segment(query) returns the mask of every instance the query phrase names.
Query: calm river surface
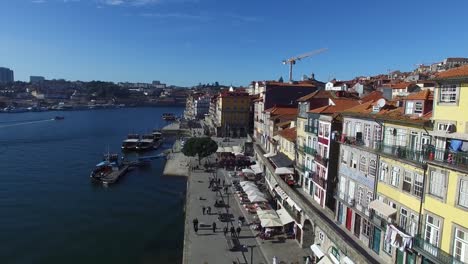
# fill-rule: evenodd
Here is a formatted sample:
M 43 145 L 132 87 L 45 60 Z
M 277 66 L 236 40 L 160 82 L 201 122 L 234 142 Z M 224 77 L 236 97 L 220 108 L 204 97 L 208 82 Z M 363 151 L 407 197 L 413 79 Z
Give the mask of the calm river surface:
M 0 263 L 181 263 L 183 239 L 183 197 L 186 186 L 185 179 L 162 177 L 164 160 L 154 160 L 149 168 L 132 170 L 117 183 L 108 188 L 90 183 L 89 172 L 102 159 L 102 155 L 109 148 L 111 152 L 120 152 L 121 141 L 130 133 L 144 133 L 166 124 L 161 118 L 162 112 L 182 113 L 183 108 L 127 108 L 106 110 L 5 114 L 0 114 Z M 60 121 L 46 120 L 60 114 L 66 118 Z M 170 147 L 170 140 L 161 149 Z

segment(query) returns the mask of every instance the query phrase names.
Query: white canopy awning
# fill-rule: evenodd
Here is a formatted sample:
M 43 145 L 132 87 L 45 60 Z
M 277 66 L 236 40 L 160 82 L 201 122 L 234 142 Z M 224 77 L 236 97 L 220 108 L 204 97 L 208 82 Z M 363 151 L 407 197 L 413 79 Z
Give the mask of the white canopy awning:
M 318 264 L 335 264 L 330 258 L 328 255 L 326 255 L 318 262 L 316 263 Z
M 242 148 L 239 146 L 232 146 L 232 149 L 234 153 L 242 153 Z
M 294 174 L 293 169 L 284 167 L 280 167 L 275 169 L 275 174 L 279 175 L 280 174 Z
M 267 199 L 259 195 L 251 195 L 253 196 L 248 196 L 248 197 L 251 203 L 252 202 L 266 202 L 267 200 Z
M 281 221 L 278 217 L 274 218 L 260 218 L 261 226 L 264 227 L 278 227 L 283 226 L 282 222 Z
M 390 206 L 379 200 L 375 200 L 369 203 L 369 208 L 370 208 L 374 210 L 378 213 L 382 215 L 387 218 L 388 217 L 396 213 L 396 209 Z
M 301 212 L 303 210 L 290 198 L 289 197 L 286 201 L 290 206 L 296 208 L 297 211 Z
M 275 153 L 269 152 L 271 153 L 264 154 L 264 157 L 268 158 L 272 157 L 276 155 L 276 153 Z
M 246 193 L 248 196 L 257 195 L 264 197 L 265 197 L 265 193 L 264 195 L 260 190 L 250 189 L 251 190 L 247 190 Z
M 255 173 L 256 174 L 260 174 L 262 173 L 262 169 L 261 168 L 258 164 L 253 164 L 255 165 L 251 165 L 250 167 Z
M 222 147 L 218 147 L 217 151 L 215 152 L 220 153 L 224 152 L 224 148 Z
M 320 248 L 317 244 L 314 244 L 310 246 L 311 249 L 315 256 L 320 259 L 321 258 L 325 255 L 324 254 Z
M 279 135 L 275 135 L 273 138 L 274 140 L 279 141 L 280 140 L 280 136 Z
M 233 151 L 232 147 L 224 147 L 224 152 L 231 152 L 232 154 Z
M 346 264 L 354 264 L 354 263 L 349 257 L 345 256 L 343 259 L 343 263 Z
M 274 216 L 278 217 L 277 213 L 273 210 L 269 209 L 270 210 L 264 210 L 258 209 L 257 212 L 258 217 L 260 218 L 262 215 L 269 214 L 273 216 Z
M 282 208 L 276 211 L 280 219 L 284 226 L 285 225 L 294 222 L 294 220 L 284 208 Z
M 245 168 L 247 169 L 242 169 L 242 172 L 246 174 L 255 174 L 255 172 L 253 170 L 249 169 Z
M 274 188 L 275 191 L 281 198 L 283 200 L 287 199 L 289 197 L 284 191 L 281 187 L 278 186 Z
M 242 188 L 245 192 L 254 190 L 255 191 L 259 191 L 257 187 L 258 186 L 252 185 L 246 185 L 242 186 Z

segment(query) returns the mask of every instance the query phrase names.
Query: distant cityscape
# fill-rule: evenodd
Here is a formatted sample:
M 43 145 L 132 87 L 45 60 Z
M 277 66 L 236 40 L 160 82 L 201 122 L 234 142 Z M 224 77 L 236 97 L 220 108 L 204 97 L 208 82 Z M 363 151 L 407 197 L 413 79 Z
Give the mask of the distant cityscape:
M 122 107 L 149 106 L 184 106 L 189 92 L 189 88 L 166 84 L 156 80 L 151 83 L 143 83 L 123 82 L 115 83 L 111 82 L 93 81 L 88 82 L 80 81 L 68 81 L 64 79 L 58 79 L 48 80 L 42 76 L 30 76 L 30 82 L 14 81 L 14 71 L 8 68 L 0 67 L 0 112 L 4 112 L 13 113 L 31 111 L 64 110 L 73 110 L 107 108 Z M 202 90 L 206 89 L 215 91 L 224 87 L 215 82 L 211 84 L 200 84 L 192 88 Z

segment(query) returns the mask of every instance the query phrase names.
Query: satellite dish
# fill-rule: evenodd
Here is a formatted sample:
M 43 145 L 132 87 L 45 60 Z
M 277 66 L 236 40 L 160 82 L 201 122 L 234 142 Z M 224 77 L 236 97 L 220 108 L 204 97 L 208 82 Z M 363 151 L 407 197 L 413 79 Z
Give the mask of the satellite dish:
M 381 108 L 385 106 L 386 102 L 387 101 L 383 98 L 379 99 L 376 103 L 378 107 L 379 106 Z

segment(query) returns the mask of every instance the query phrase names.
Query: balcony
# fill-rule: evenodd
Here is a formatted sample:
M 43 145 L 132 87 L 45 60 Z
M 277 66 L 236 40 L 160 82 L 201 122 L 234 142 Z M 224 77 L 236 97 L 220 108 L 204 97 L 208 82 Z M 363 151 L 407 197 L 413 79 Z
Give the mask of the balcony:
M 295 164 L 294 166 L 296 169 L 297 170 L 301 172 L 305 172 L 306 170 L 306 168 L 304 164 Z
M 297 146 L 297 151 L 302 153 L 306 152 L 304 150 L 304 146 L 298 145 Z
M 314 172 L 310 174 L 310 176 L 314 182 L 315 183 L 321 187 L 321 188 L 326 189 L 326 180 L 324 178 L 318 177 L 320 176 L 316 173 Z
M 458 152 L 454 152 L 448 149 L 438 149 L 432 148 L 429 150 L 428 161 L 431 162 L 433 161 L 439 163 L 464 170 L 468 170 L 468 153 Z
M 304 145 L 303 148 L 304 148 L 304 152 L 307 154 L 311 155 L 315 155 L 316 151 L 316 150 L 311 147 Z
M 323 157 L 317 153 L 314 156 L 315 161 L 319 163 L 325 167 L 327 167 L 328 163 L 328 158 L 324 157 Z
M 313 126 L 307 125 L 305 125 L 305 132 L 312 133 L 316 134 L 317 133 L 317 129 Z
M 452 263 L 461 264 L 464 262 L 459 261 L 456 259 L 451 255 L 437 247 L 424 240 L 424 239 L 418 236 L 414 238 L 414 246 L 413 244 L 414 249 L 433 261 L 433 262 L 438 263 Z
M 416 163 L 423 164 L 426 162 L 430 155 L 430 148 L 426 146 L 417 146 L 413 148 L 395 145 L 390 145 L 386 144 L 380 140 L 364 140 L 360 137 L 353 137 L 347 136 L 341 139 L 341 143 L 348 145 L 356 146 L 377 152 L 382 154 L 386 154 L 397 158 L 411 161 Z

